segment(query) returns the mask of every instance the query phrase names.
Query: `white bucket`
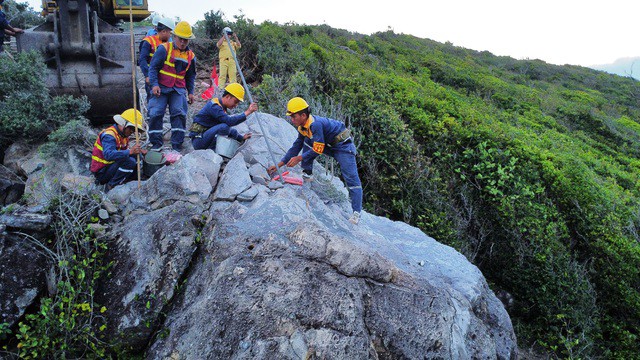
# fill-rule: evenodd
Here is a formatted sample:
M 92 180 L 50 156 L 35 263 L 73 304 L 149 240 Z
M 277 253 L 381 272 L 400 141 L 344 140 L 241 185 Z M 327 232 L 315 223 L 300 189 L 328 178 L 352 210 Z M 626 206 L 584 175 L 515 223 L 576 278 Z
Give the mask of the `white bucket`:
M 226 136 L 216 135 L 216 145 L 215 152 L 220 155 L 226 158 L 232 158 L 235 154 L 241 143 L 236 140 L 230 138 Z

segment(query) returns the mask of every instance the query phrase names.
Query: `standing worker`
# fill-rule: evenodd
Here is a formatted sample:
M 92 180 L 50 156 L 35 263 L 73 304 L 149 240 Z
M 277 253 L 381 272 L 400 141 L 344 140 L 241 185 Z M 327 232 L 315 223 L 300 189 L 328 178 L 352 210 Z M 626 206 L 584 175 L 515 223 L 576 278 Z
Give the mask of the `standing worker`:
M 171 136 L 171 142 L 173 150 L 180 151 L 184 140 L 188 105 L 194 101 L 194 91 L 196 72 L 196 60 L 195 55 L 188 47 L 189 41 L 195 38 L 190 25 L 185 21 L 180 21 L 172 32 L 173 36 L 173 42 L 164 43 L 157 47 L 149 66 L 149 81 L 152 88 L 152 95 L 148 107 L 149 131 L 149 137 L 153 150 L 161 150 L 163 145 L 163 118 L 168 104 L 170 110 Z
M 225 38 L 224 34 L 218 41 L 217 46 L 219 49 L 219 69 L 220 73 L 219 78 L 219 88 L 223 89 L 227 83 L 237 83 L 237 75 L 236 64 L 232 53 L 228 43 Z M 233 36 L 233 39 L 229 39 L 233 48 L 233 52 L 236 53 L 237 49 L 241 48 L 241 44 L 237 36 L 229 27 L 225 27 L 223 30 L 229 37 Z M 228 76 L 228 82 L 226 81 Z
M 137 167 L 136 154 L 146 154 L 146 150 L 141 149 L 140 145 L 136 143 L 131 149 L 128 148 L 129 142 L 129 138 L 134 132 L 136 126 L 139 131 L 144 131 L 142 124 L 142 115 L 138 110 L 128 109 L 121 114 L 113 117 L 116 123 L 100 132 L 97 137 L 92 152 L 92 158 L 90 169 L 96 178 L 97 182 L 101 184 L 106 184 L 106 191 L 110 190 L 114 187 L 121 184 L 127 180 L 132 179 L 137 175 L 136 171 Z
M 149 77 L 149 64 L 156 50 L 159 45 L 168 41 L 175 26 L 175 22 L 168 18 L 160 18 L 157 22 L 156 28 L 157 30 L 156 35 L 147 36 L 140 42 L 139 59 L 138 63 L 145 78 L 145 88 L 147 96 L 147 103 L 151 98 L 151 89 Z
M 229 116 L 226 111 L 235 108 L 240 102 L 244 101 L 245 90 L 241 84 L 233 83 L 226 86 L 224 93 L 220 98 L 215 98 L 208 102 L 194 118 L 193 124 L 190 130 L 189 136 L 192 140 L 192 144 L 195 150 L 206 149 L 210 149 L 215 150 L 216 142 L 216 135 L 225 135 L 241 142 L 251 137 L 251 133 L 240 135 L 237 130 L 230 128 L 244 122 L 251 113 L 255 112 L 258 108 L 256 103 L 252 103 L 244 113 Z
M 349 191 L 353 214 L 348 220 L 354 224 L 358 224 L 362 207 L 362 189 L 356 165 L 356 149 L 351 137 L 350 132 L 343 123 L 332 119 L 311 115 L 308 103 L 302 97 L 294 97 L 288 102 L 286 115 L 290 116 L 292 124 L 297 127 L 299 133 L 297 138 L 277 166 L 281 167 L 285 164 L 289 167 L 293 167 L 302 161 L 303 177 L 311 179 L 314 159 L 321 154 L 325 154 L 334 158 L 338 163 Z M 272 173 L 276 171 L 276 166 L 270 166 L 267 172 Z M 302 149 L 302 155 L 298 155 Z
M 15 28 L 10 25 L 3 10 L 3 4 L 5 0 L 0 0 L 0 56 L 6 55 L 4 54 L 3 44 L 5 36 L 5 31 L 7 35 L 13 35 L 20 34 L 24 32 L 24 30 L 19 28 Z M 7 56 L 11 56 L 10 54 L 6 53 Z

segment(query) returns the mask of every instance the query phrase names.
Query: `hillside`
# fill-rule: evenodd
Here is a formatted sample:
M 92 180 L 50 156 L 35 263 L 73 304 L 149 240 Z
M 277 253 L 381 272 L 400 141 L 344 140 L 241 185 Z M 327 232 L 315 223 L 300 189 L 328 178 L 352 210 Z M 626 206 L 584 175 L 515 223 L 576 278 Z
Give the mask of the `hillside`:
M 259 25 L 243 17 L 225 23 L 220 12 L 210 12 L 198 26 L 198 39 L 192 46 L 205 67 L 216 57 L 212 41 L 225 25 L 233 28 L 243 43 L 240 56 L 243 69 L 263 112 L 283 116 L 286 101 L 294 95 L 308 98 L 314 113 L 343 120 L 355 131 L 359 162 L 367 212 L 416 226 L 430 236 L 457 249 L 482 271 L 495 293 L 509 293 L 515 301 L 508 309 L 521 347 L 537 346 L 560 357 L 637 359 L 640 352 L 640 221 L 639 214 L 640 186 L 640 81 L 575 66 L 555 66 L 536 60 L 516 60 L 386 31 L 366 36 L 324 26 L 264 23 Z M 67 110 L 85 106 L 79 103 L 66 106 L 61 99 L 50 115 L 43 115 L 23 89 L 17 94 L 0 93 L 0 116 L 4 143 L 42 134 L 30 132 L 5 120 L 15 119 L 25 123 L 35 118 L 54 123 L 47 130 L 65 124 Z M 11 67 L 0 78 L 0 89 L 21 88 L 32 77 Z
M 515 305 L 509 310 L 521 342 L 540 345 L 560 356 L 635 358 L 639 352 L 638 341 L 640 322 L 640 255 L 638 230 L 640 109 L 640 82 L 577 66 L 555 66 L 536 60 L 520 61 L 390 32 L 365 36 L 323 26 L 265 23 L 258 25 L 242 17 L 231 23 L 223 22 L 220 13 L 211 12 L 200 25 L 201 37 L 211 37 L 225 25 L 231 26 L 244 42 L 241 56 L 246 75 L 257 87 L 261 109 L 275 114 L 282 113 L 287 99 L 297 94 L 313 100 L 313 112 L 345 120 L 357 133 L 361 173 L 365 183 L 365 204 L 369 211 L 416 225 L 433 237 L 457 248 L 482 269 L 496 291 L 506 291 L 515 297 Z
M 608 64 L 602 64 L 590 66 L 591 68 L 626 77 L 632 77 L 636 79 L 640 79 L 640 57 L 631 57 L 629 58 L 622 58 L 618 59 L 612 63 Z

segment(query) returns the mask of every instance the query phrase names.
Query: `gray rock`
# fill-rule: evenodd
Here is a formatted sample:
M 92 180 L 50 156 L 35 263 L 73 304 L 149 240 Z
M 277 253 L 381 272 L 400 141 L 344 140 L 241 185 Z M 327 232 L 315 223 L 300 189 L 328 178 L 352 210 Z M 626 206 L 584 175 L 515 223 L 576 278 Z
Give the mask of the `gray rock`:
M 157 209 L 171 204 L 176 201 L 188 201 L 195 204 L 201 203 L 207 199 L 218 182 L 218 175 L 223 159 L 211 150 L 197 150 L 181 158 L 173 165 L 163 167 L 142 185 L 140 191 L 132 194 L 130 201 L 133 205 L 128 211 L 141 207 L 145 207 L 149 209 Z
M 138 183 L 137 181 L 133 181 L 117 186 L 112 189 L 106 194 L 106 198 L 113 204 L 116 206 L 122 206 L 128 204 L 130 198 L 134 191 L 137 191 Z M 142 181 L 140 185 L 141 186 L 147 181 Z
M 228 163 L 225 168 L 220 179 L 220 182 L 214 194 L 214 200 L 232 201 L 236 199 L 236 197 L 251 187 L 252 183 L 246 164 L 242 155 L 237 153 Z
M 32 212 L 27 208 L 21 206 L 17 206 L 13 209 L 0 214 L 0 224 L 4 224 L 8 228 L 18 230 L 25 232 L 42 232 L 47 231 L 52 220 L 51 215 Z
M 45 161 L 40 156 L 37 150 L 37 148 L 32 145 L 20 142 L 15 142 L 6 149 L 4 159 L 4 165 L 16 174 L 24 178 L 26 178 L 34 172 L 43 168 Z
M 199 206 L 185 202 L 179 201 L 161 209 L 139 215 L 130 215 L 122 224 L 122 233 L 116 244 L 112 244 L 112 250 L 108 261 L 114 261 L 111 278 L 99 289 L 96 301 L 108 308 L 107 317 L 112 339 L 136 349 L 144 347 L 153 331 L 155 323 L 164 306 L 173 299 L 176 289 L 188 266 L 196 249 L 196 243 L 198 230 L 190 220 L 194 216 L 200 216 L 203 210 Z
M 0 206 L 10 204 L 18 201 L 22 196 L 25 190 L 25 182 L 19 177 L 11 171 L 6 167 L 0 164 Z
M 237 200 L 240 201 L 251 201 L 258 195 L 258 191 L 256 187 L 250 187 L 250 188 L 246 190 L 237 196 Z
M 284 187 L 284 184 L 280 181 L 271 180 L 267 185 L 269 189 L 274 190 L 280 189 Z
M 309 357 L 351 359 L 376 358 L 516 358 L 517 345 L 510 320 L 505 310 L 489 289 L 479 270 L 453 249 L 438 243 L 418 230 L 407 225 L 363 213 L 360 225 L 354 226 L 347 221 L 347 213 L 327 204 L 309 187 L 287 186 L 269 194 L 261 192 L 251 203 L 220 203 L 210 209 L 210 221 L 202 231 L 203 248 L 202 259 L 195 261 L 183 294 L 173 305 L 163 326 L 168 336 L 154 341 L 147 355 L 149 359 L 173 357 L 188 359 L 236 358 L 241 359 L 304 358 Z M 424 266 L 416 265 L 421 259 L 429 259 Z
M 15 326 L 26 310 L 37 298 L 40 293 L 46 289 L 45 269 L 46 265 L 45 257 L 31 246 L 30 240 L 13 235 L 0 237 L 0 323 L 8 323 L 9 327 Z

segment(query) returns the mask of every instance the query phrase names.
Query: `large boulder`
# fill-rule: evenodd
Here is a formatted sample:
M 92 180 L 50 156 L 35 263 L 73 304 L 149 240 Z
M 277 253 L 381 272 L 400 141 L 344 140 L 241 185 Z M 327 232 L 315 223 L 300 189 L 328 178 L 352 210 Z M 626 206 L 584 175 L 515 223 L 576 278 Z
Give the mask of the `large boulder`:
M 122 211 L 109 236 L 116 239 L 107 258 L 114 263 L 109 281 L 102 283 L 95 301 L 105 307 L 109 335 L 124 348 L 144 352 L 148 359 L 295 359 L 318 358 L 351 359 L 388 358 L 484 358 L 515 359 L 518 347 L 508 314 L 488 286 L 480 271 L 459 253 L 406 224 L 363 213 L 360 225 L 351 225 L 348 193 L 341 181 L 316 162 L 313 181 L 300 186 L 255 180 L 264 178 L 264 171 L 272 162 L 265 140 L 270 141 L 278 161 L 296 137 L 296 130 L 282 120 L 261 114 L 266 136 L 262 136 L 255 116 L 237 128 L 242 132 L 251 131 L 255 134 L 226 166 L 219 180 L 222 159 L 210 150 L 196 151 L 157 172 L 138 189 L 130 184 L 108 199 Z M 301 176 L 300 166 L 289 169 L 292 176 Z
M 516 342 L 508 315 L 488 287 L 479 270 L 453 249 L 440 244 L 410 226 L 365 214 L 360 225 L 352 226 L 347 220 L 347 213 L 329 208 L 310 188 L 287 186 L 272 193 L 262 191 L 252 203 L 211 206 L 210 221 L 203 231 L 204 250 L 191 272 L 183 294 L 168 314 L 162 331 L 166 336 L 156 339 L 148 354 L 148 358 L 216 359 L 221 358 L 303 358 L 308 357 L 361 359 L 379 356 L 394 358 L 515 358 Z
M 298 186 L 287 184 L 271 189 L 256 182 L 250 187 L 256 190 L 254 199 L 246 202 L 214 201 L 209 207 L 206 225 L 199 236 L 202 251 L 196 253 L 182 292 L 167 309 L 165 322 L 158 324 L 158 333 L 147 353 L 147 358 L 212 359 L 281 359 L 322 358 L 353 359 L 384 358 L 485 358 L 514 359 L 517 353 L 517 344 L 508 314 L 488 286 L 480 271 L 461 254 L 406 224 L 363 213 L 361 223 L 355 226 L 347 221 L 350 211 L 347 192 L 341 182 L 317 164 L 313 182 Z M 240 151 L 244 165 L 236 156 L 233 166 L 250 180 L 250 168 L 256 164 L 265 167 L 271 163 L 264 138 L 256 135 Z M 277 153 L 278 160 L 296 136 L 293 128 L 285 131 L 281 120 L 271 119 L 262 123 L 274 144 L 284 145 Z M 239 178 L 222 176 L 218 189 Z M 243 125 L 255 132 L 257 125 L 254 118 Z M 300 175 L 300 168 L 290 169 L 295 177 Z

